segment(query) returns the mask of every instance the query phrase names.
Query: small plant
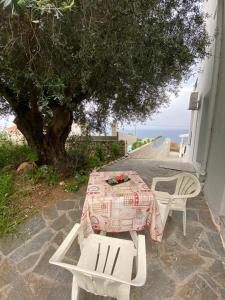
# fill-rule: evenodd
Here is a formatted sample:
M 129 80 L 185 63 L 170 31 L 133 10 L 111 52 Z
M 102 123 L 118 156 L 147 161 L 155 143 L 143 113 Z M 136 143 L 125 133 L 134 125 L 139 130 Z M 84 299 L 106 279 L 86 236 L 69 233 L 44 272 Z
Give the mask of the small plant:
M 75 192 L 79 190 L 79 186 L 75 184 L 71 183 L 65 183 L 64 188 L 65 191 L 68 192 L 72 192 L 70 193 Z
M 31 180 L 33 184 L 37 184 L 38 182 L 43 181 L 47 184 L 50 185 L 55 185 L 59 182 L 60 178 L 60 176 L 58 172 L 51 167 L 45 165 L 38 168 L 34 168 L 32 169 L 28 168 L 26 171 L 26 172 L 31 178 Z
M 75 178 L 78 182 L 79 183 L 81 184 L 89 182 L 88 181 L 88 176 L 87 175 L 83 175 L 77 174 L 76 173 Z
M 112 156 L 114 159 L 118 157 L 120 153 L 120 147 L 118 143 L 114 142 L 113 144 L 112 142 L 111 149 Z
M 28 162 L 33 163 L 37 162 L 38 160 L 38 158 L 36 154 L 32 152 L 31 152 L 27 154 L 27 158 Z

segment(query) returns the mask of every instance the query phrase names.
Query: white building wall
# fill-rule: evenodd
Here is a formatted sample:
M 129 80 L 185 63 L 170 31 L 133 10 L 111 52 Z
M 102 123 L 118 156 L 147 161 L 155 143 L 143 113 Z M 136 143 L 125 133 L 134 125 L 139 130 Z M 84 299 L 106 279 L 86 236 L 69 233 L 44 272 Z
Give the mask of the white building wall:
M 191 131 L 191 142 L 189 148 L 189 159 L 192 160 L 197 169 L 200 174 L 205 175 L 204 193 L 210 208 L 216 221 L 219 222 L 219 216 L 225 213 L 225 205 L 224 201 L 225 185 L 225 21 L 224 0 L 212 1 L 205 1 L 205 10 L 209 15 L 207 22 L 207 28 L 210 36 L 213 37 L 210 48 L 211 56 L 205 59 L 200 70 L 198 82 L 195 90 L 199 93 L 200 109 L 192 112 Z
M 207 121 L 210 110 L 208 106 L 209 99 L 212 95 L 214 80 L 214 72 L 216 43 L 216 39 L 215 34 L 217 31 L 217 11 L 218 5 L 217 0 L 205 1 L 204 6 L 204 10 L 209 16 L 206 23 L 207 30 L 211 39 L 211 44 L 208 50 L 210 52 L 210 56 L 203 61 L 200 67 L 199 76 L 197 82 L 196 90 L 199 94 L 200 107 L 198 111 L 192 111 L 191 124 L 190 132 L 191 138 L 191 142 L 188 149 L 189 159 L 193 161 L 197 170 L 203 172 L 203 158 L 205 154 L 206 149 L 201 147 L 206 142 L 206 138 L 207 132 L 211 129 L 207 127 Z

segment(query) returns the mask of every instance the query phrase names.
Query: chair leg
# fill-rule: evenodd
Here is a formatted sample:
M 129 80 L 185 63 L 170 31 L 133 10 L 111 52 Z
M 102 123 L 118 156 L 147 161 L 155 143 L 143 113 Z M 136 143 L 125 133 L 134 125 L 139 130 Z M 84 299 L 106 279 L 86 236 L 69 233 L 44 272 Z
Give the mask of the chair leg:
M 118 295 L 117 300 L 130 300 L 130 287 L 128 286 L 121 286 L 118 291 Z
M 183 235 L 186 236 L 186 211 L 187 210 L 183 211 Z
M 75 276 L 73 276 L 72 289 L 72 291 L 71 300 L 78 300 L 79 290 L 79 288 L 76 281 Z
M 138 246 L 138 235 L 136 231 L 131 231 L 129 232 L 134 244 L 137 249 Z

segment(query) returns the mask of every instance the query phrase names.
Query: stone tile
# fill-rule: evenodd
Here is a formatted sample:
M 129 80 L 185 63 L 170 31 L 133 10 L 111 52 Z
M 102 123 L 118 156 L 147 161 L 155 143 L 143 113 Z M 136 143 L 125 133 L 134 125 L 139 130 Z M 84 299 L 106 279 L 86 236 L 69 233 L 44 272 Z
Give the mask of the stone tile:
M 7 297 L 5 293 L 1 292 L 0 293 L 0 299 L 3 300 L 7 300 Z
M 69 286 L 61 286 L 45 288 L 39 289 L 38 294 L 37 292 L 38 299 L 45 300 L 71 300 L 71 285 Z M 87 298 L 86 300 L 88 300 Z
M 20 279 L 13 282 L 11 290 L 8 295 L 7 298 L 9 300 L 32 300 L 38 300 L 34 294 L 33 293 L 31 288 L 21 277 Z
M 27 239 L 27 238 L 18 235 L 12 234 L 8 235 L 6 235 L 0 239 L 0 252 L 1 250 L 4 255 L 7 255 L 17 248 L 21 246 Z
M 204 264 L 204 260 L 201 257 L 197 255 L 190 254 L 188 255 L 182 255 L 178 256 L 176 261 L 173 262 L 173 268 L 176 273 L 177 274 L 179 279 L 183 280 L 184 279 L 188 276 L 195 272 L 200 266 Z
M 76 222 L 71 222 L 63 228 L 63 233 L 64 231 L 65 235 L 67 235 L 73 227 L 75 223 Z
M 74 200 L 65 200 L 57 202 L 57 204 L 56 205 L 58 210 L 69 210 L 74 208 L 75 204 Z
M 202 249 L 203 250 L 211 252 L 210 251 L 212 250 L 208 241 L 204 240 L 201 240 L 198 244 L 198 248 Z
M 143 299 L 150 300 L 159 300 L 166 299 L 173 296 L 175 291 L 175 282 L 170 278 L 160 269 L 156 269 L 154 270 L 148 274 L 147 282 L 146 283 L 142 288 L 143 293 L 144 297 Z
M 10 261 L 6 260 L 2 262 L 0 266 L 0 288 L 17 280 L 19 276 L 19 274 L 15 267 Z
M 179 293 L 179 299 L 186 300 L 214 300 L 218 299 L 217 295 L 216 294 L 208 285 L 205 280 L 200 277 L 197 275 L 195 275 L 187 284 L 182 287 Z
M 29 238 L 33 236 L 42 230 L 46 225 L 44 220 L 41 214 L 37 213 L 27 221 L 20 226 L 19 231 L 21 234 L 29 236 Z
M 56 249 L 51 246 L 50 246 L 43 255 L 42 257 L 34 269 L 33 272 L 44 276 L 52 280 L 55 280 L 61 283 L 72 283 L 72 274 L 68 271 L 63 268 L 59 267 L 60 266 L 53 265 L 49 263 L 49 260 L 54 253 L 55 253 Z
M 79 222 L 80 222 L 81 216 L 81 211 L 79 210 L 73 210 L 69 212 L 68 213 L 68 214 L 71 219 L 74 223 Z
M 220 256 L 224 257 L 225 255 L 225 249 L 223 247 L 221 239 L 218 233 L 208 232 L 207 231 L 207 235 L 209 243 L 212 249 L 214 249 L 215 252 Z
M 51 227 L 55 230 L 57 231 L 63 228 L 70 223 L 70 222 L 64 213 L 63 215 L 59 217 L 52 223 Z
M 49 220 L 53 220 L 57 218 L 58 217 L 58 213 L 56 208 L 55 205 L 54 205 L 47 207 L 43 209 L 43 214 L 45 218 Z
M 219 260 L 215 260 L 213 264 L 210 267 L 207 272 L 209 276 L 215 280 L 217 282 L 223 287 L 225 287 L 225 263 Z
M 5 235 L 4 237 L 0 239 L 0 251 L 2 251 L 4 255 L 7 255 L 30 239 L 34 235 L 41 231 L 45 226 L 45 222 L 40 214 L 37 214 L 33 216 L 19 227 L 18 229 L 18 233 L 16 234 Z
M 183 236 L 183 232 L 182 229 L 178 230 L 176 234 L 177 239 L 181 245 L 188 249 L 192 249 L 195 244 L 197 244 L 200 238 L 201 234 L 203 231 L 202 227 L 193 225 L 189 225 L 188 227 L 187 225 L 187 231 L 186 236 Z
M 195 221 L 198 222 L 199 218 L 199 216 L 196 210 L 191 209 L 187 209 L 186 214 L 187 212 L 187 222 L 191 221 Z
M 210 252 L 202 250 L 199 250 L 198 253 L 199 255 L 207 259 L 207 258 L 211 259 L 215 259 L 216 257 L 216 256 L 212 251 Z
M 61 231 L 59 232 L 58 232 L 52 242 L 57 244 L 58 246 L 61 245 L 61 244 L 65 238 L 65 234 Z
M 201 278 L 207 282 L 208 286 L 218 294 L 220 293 L 220 288 L 218 284 L 206 273 L 200 273 L 199 276 Z
M 40 255 L 41 254 L 31 254 L 31 255 L 21 261 L 17 266 L 18 270 L 21 272 L 23 272 L 33 267 L 37 261 Z
M 216 232 L 217 230 L 212 220 L 211 215 L 208 209 L 206 210 L 199 210 L 199 222 L 208 229 L 212 230 L 212 231 Z
M 19 248 L 14 251 L 10 256 L 10 258 L 17 262 L 21 261 L 23 259 L 27 256 L 33 253 L 40 251 L 44 244 L 50 240 L 52 238 L 53 234 L 51 230 L 49 229 L 45 229 L 31 240 L 26 242 Z
M 164 229 L 163 235 L 163 239 L 168 239 L 173 235 L 174 235 L 175 232 L 179 225 L 179 224 L 176 219 L 172 216 L 167 219 L 166 225 Z
M 0 239 L 0 252 L 1 250 L 4 255 L 7 255 L 22 245 L 36 234 L 42 230 L 46 226 L 44 221 L 41 215 L 37 214 L 33 216 L 19 227 L 18 232 L 19 233 L 15 234 L 6 235 Z
M 194 198 L 188 199 L 187 204 L 187 208 L 203 210 L 208 210 L 208 207 L 202 193 L 198 197 Z

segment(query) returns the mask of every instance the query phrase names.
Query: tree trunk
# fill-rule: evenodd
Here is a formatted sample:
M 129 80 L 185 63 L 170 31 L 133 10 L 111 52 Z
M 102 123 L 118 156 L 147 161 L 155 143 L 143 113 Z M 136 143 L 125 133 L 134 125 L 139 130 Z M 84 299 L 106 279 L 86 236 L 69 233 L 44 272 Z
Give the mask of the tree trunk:
M 73 172 L 72 167 L 68 160 L 68 158 L 65 147 L 65 143 L 71 129 L 72 124 L 73 120 L 73 116 L 72 112 L 69 108 L 58 105 L 52 108 L 53 114 L 52 118 L 45 131 L 44 128 L 42 118 L 40 113 L 36 113 L 29 111 L 22 115 L 17 114 L 15 121 L 18 128 L 23 134 L 32 150 L 37 154 L 38 158 L 38 165 L 43 165 L 45 164 L 53 166 L 57 170 L 65 174 L 65 175 L 69 175 Z

